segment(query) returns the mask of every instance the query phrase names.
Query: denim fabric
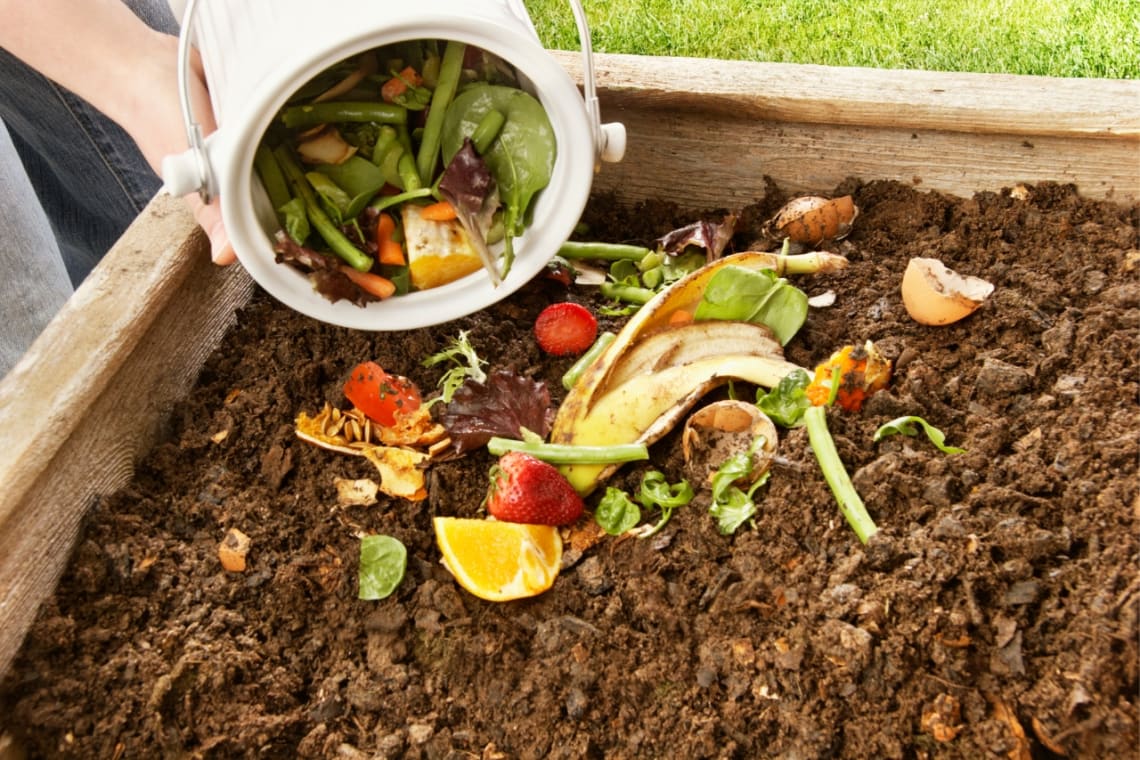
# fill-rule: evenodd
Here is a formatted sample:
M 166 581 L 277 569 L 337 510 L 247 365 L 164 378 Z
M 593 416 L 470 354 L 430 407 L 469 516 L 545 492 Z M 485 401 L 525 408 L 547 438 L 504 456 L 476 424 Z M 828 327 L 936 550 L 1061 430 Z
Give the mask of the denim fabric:
M 47 322 L 43 315 L 46 304 L 59 303 L 54 276 L 49 274 L 63 266 L 73 287 L 80 283 L 159 189 L 162 184 L 124 130 L 77 96 L 55 84 L 0 48 L 0 126 L 6 126 L 10 141 L 1 153 L 0 179 L 6 211 L 0 214 L 0 262 L 6 275 L 0 278 L 0 376 L 7 372 L 9 356 L 19 356 Z M 152 28 L 177 34 L 177 22 L 163 0 L 123 0 Z M 14 283 L 8 274 L 15 267 L 45 273 L 45 282 Z M 31 227 L 13 229 L 12 225 L 33 225 L 46 215 L 56 246 Z M 18 156 L 23 168 L 11 165 L 11 146 Z M 26 292 L 42 286 L 44 293 Z M 29 193 L 25 175 L 34 193 Z

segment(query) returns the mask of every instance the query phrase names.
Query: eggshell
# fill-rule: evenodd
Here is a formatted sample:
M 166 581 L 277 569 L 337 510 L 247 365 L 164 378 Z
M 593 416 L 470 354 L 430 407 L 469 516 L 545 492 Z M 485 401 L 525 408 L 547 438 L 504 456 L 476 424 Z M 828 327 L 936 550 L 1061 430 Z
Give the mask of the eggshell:
M 964 318 L 975 311 L 993 293 L 994 285 L 983 279 L 954 272 L 937 259 L 916 257 L 910 260 L 904 274 L 901 286 L 903 302 L 908 313 L 914 320 L 922 324 L 934 326 L 951 324 Z

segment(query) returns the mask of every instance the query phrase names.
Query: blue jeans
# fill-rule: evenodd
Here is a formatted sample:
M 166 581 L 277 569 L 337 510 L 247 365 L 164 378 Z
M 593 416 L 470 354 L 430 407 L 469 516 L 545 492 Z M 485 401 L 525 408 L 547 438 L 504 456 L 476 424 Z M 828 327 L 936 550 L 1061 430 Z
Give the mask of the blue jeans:
M 85 277 L 161 187 L 161 182 L 126 132 L 79 97 L 48 80 L 6 51 L 0 48 L 0 129 L 7 127 L 7 136 L 0 134 L 0 300 L 0 377 L 4 376 L 70 293 Z M 123 0 L 152 28 L 177 34 L 177 23 L 164 0 Z

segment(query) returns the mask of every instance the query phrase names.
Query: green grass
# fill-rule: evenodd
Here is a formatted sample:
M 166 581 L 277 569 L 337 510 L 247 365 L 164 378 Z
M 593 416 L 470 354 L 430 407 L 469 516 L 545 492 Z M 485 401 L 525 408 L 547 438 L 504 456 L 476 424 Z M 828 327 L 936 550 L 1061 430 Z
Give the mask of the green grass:
M 845 0 L 583 0 L 595 52 L 904 69 L 1131 79 L 1140 78 L 1140 0 Z M 545 46 L 571 50 L 580 46 L 571 9 L 566 0 L 524 0 Z

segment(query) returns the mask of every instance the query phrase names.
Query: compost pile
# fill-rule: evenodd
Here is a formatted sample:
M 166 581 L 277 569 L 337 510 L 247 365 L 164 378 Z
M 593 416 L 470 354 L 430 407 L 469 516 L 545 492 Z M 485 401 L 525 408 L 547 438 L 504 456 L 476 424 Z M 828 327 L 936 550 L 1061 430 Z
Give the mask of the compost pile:
M 6 728 L 30 757 L 339 757 L 515 758 L 1120 757 L 1134 753 L 1138 739 L 1137 413 L 1140 252 L 1138 208 L 1084 199 L 1074 187 L 1048 184 L 955 198 L 894 183 L 850 180 L 834 192 L 853 195 L 862 212 L 848 238 L 829 247 L 851 260 L 844 272 L 795 279 L 810 296 L 834 290 L 834 305 L 813 308 L 785 356 L 810 369 L 843 345 L 871 340 L 895 363 L 892 384 L 853 415 L 834 408 L 827 415 L 841 458 L 880 530 L 865 546 L 846 525 L 801 429 L 781 430 L 780 452 L 754 522 L 723 536 L 700 498 L 678 510 L 653 538 L 609 537 L 571 557 L 549 592 L 506 604 L 481 601 L 459 587 L 439 561 L 432 516 L 480 516 L 493 457 L 483 449 L 430 467 L 424 501 L 382 498 L 372 506 L 339 506 L 333 480 L 376 478 L 374 466 L 297 440 L 296 414 L 345 404 L 341 388 L 352 366 L 369 359 L 431 391 L 444 369 L 421 364 L 465 330 L 482 358 L 546 383 L 556 404 L 572 357 L 550 358 L 536 346 L 531 327 L 542 307 L 568 299 L 599 309 L 597 289 L 538 279 L 493 308 L 449 324 L 403 333 L 361 333 L 319 324 L 256 294 L 171 419 L 168 438 L 142 463 L 131 486 L 94 506 L 58 591 L 44 606 L 1 692 Z M 903 270 L 918 255 L 993 282 L 995 292 L 976 313 L 948 327 L 923 327 L 909 318 L 898 294 Z M 648 244 L 661 234 L 725 210 L 692 211 L 662 202 L 626 208 L 598 196 L 585 213 L 590 239 Z M 357 599 L 359 535 L 394 535 L 409 549 L 406 577 L 382 602 Z M 920 415 L 966 453 L 945 454 L 923 436 L 871 439 L 878 426 L 900 415 Z M 742 213 L 732 250 L 747 250 L 788 195 L 776 187 Z M 252 539 L 245 572 L 226 572 L 219 563 L 218 544 L 231 527 Z M 671 433 L 651 448 L 652 465 L 677 476 L 679 437 Z M 645 464 L 624 465 L 610 484 L 632 489 Z M 622 317 L 600 317 L 602 329 L 620 329 Z

